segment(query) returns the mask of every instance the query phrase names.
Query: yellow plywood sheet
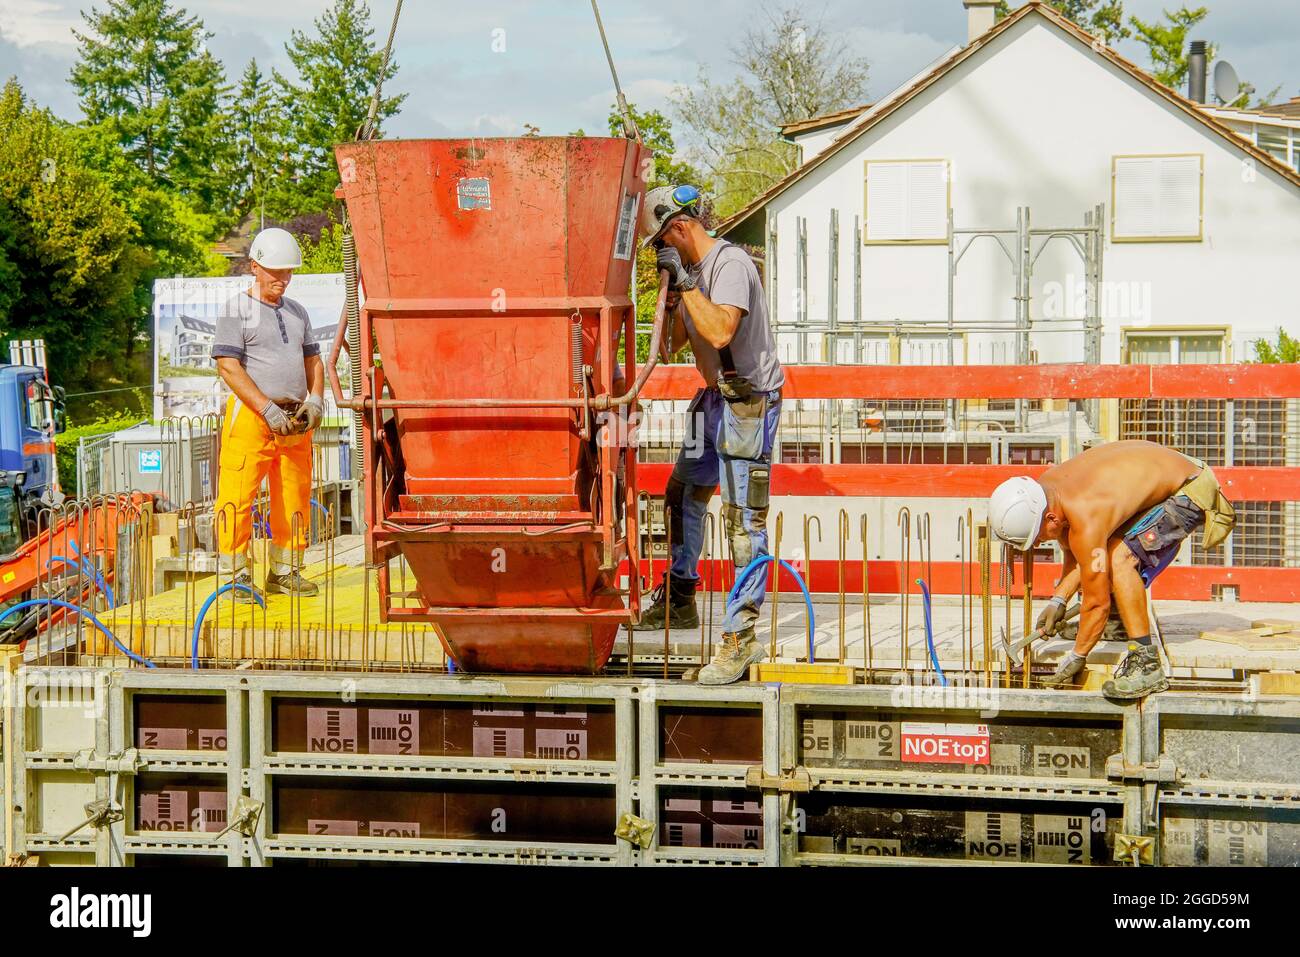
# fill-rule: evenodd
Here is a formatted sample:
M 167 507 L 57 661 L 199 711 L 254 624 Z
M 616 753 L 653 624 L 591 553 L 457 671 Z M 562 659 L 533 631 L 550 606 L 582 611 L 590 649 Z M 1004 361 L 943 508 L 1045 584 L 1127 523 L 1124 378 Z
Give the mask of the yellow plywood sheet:
M 1286 632 L 1279 632 L 1274 627 L 1265 627 L 1228 631 L 1219 630 L 1201 632 L 1199 637 L 1204 640 L 1230 644 L 1248 650 L 1300 650 L 1300 633 Z

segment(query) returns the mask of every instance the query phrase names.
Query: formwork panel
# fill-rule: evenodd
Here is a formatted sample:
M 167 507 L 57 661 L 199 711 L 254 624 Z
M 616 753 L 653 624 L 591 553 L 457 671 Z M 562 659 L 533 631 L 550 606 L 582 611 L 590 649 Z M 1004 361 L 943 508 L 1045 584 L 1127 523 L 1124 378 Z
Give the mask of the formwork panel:
M 800 855 L 850 855 L 897 859 L 919 859 L 932 862 L 959 861 L 1096 865 L 1110 865 L 1114 836 L 1121 830 L 1122 806 L 1085 803 L 1064 804 L 1012 801 L 927 800 L 909 796 L 895 799 L 856 794 L 824 792 L 800 796 L 797 818 L 802 828 L 797 844 Z
M 491 788 L 469 788 L 443 782 L 333 781 L 279 777 L 272 783 L 272 825 L 275 834 L 402 839 L 423 839 L 613 845 L 616 822 L 616 801 L 612 789 L 528 784 Z
M 225 829 L 231 799 L 227 792 L 227 779 L 221 775 L 145 774 L 136 777 L 133 790 L 132 814 L 127 821 L 127 835 L 171 834 L 175 832 L 218 833 Z
M 1161 822 L 1160 863 L 1165 866 L 1252 867 L 1300 867 L 1300 810 L 1217 807 L 1180 807 L 1164 809 Z
M 56 838 L 70 830 L 86 818 L 85 805 L 97 799 L 95 777 L 89 773 L 68 769 L 64 770 L 41 770 L 29 771 L 27 781 L 26 829 L 30 840 L 42 835 L 48 839 Z M 94 833 L 88 830 L 82 832 L 82 840 Z
M 227 747 L 227 703 L 225 695 L 219 692 L 198 695 L 186 694 L 138 693 L 131 695 L 131 732 L 129 737 L 141 751 L 182 751 L 225 752 Z

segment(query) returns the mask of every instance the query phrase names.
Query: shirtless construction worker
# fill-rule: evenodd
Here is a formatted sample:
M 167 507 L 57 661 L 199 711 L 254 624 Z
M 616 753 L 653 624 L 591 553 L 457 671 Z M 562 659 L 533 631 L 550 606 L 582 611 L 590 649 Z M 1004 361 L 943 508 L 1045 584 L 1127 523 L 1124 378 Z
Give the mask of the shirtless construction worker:
M 312 433 L 323 417 L 324 368 L 319 344 L 311 341 L 311 320 L 305 307 L 283 295 L 302 260 L 298 242 L 286 230 L 271 228 L 258 233 L 249 249 L 255 284 L 247 291 L 232 298 L 217 321 L 213 352 L 220 376 L 233 393 L 227 403 L 222 427 L 215 520 L 221 571 L 233 574 L 236 600 L 250 601 L 255 587 L 248 567 L 253 507 L 264 481 L 269 480 L 270 567 L 265 583 L 266 591 L 311 596 L 319 589 L 298 572 L 308 539 L 312 477 Z
M 1211 549 L 1222 542 L 1234 528 L 1235 515 L 1212 471 L 1201 462 L 1171 449 L 1146 441 L 1117 441 L 1094 447 L 1043 473 L 1037 480 L 1021 476 L 1004 482 L 994 492 L 989 503 L 989 523 L 996 536 L 1021 551 L 1052 539 L 1060 543 L 1064 555 L 1062 577 L 1036 625 L 1050 635 L 1062 621 L 1069 598 L 1082 589 L 1082 604 L 1075 646 L 1044 685 L 1059 688 L 1073 684 L 1106 626 L 1113 596 L 1121 621 L 1131 641 L 1127 654 L 1102 690 L 1107 697 L 1132 700 L 1168 688 L 1168 681 L 1151 638 L 1146 589 L 1176 556 L 1184 539 L 1198 527 L 1204 527 L 1201 548 Z
M 704 383 L 687 409 L 686 437 L 665 491 L 665 506 L 669 511 L 670 568 L 635 628 L 662 632 L 667 617 L 670 628 L 699 628 L 695 598 L 709 502 L 721 483 L 723 523 L 740 583 L 726 606 L 720 649 L 697 677 L 700 684 L 718 685 L 737 681 L 766 654 L 753 629 L 765 594 L 769 570 L 767 524 L 771 454 L 779 421 L 784 374 L 768 319 L 764 289 L 755 265 L 744 249 L 710 235 L 699 218 L 700 191 L 693 186 L 658 187 L 647 193 L 641 227 L 644 242 L 656 246 L 658 268 L 670 274 L 671 323 L 661 353 L 666 360 L 689 343 Z

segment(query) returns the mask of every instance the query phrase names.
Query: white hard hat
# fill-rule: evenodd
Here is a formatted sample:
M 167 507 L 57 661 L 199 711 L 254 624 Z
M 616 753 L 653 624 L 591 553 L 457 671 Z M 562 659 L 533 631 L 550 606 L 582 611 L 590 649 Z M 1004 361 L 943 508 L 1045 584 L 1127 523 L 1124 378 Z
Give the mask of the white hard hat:
M 698 215 L 701 195 L 697 187 L 685 185 L 675 187 L 667 186 L 656 187 L 647 193 L 641 215 L 640 232 L 643 237 L 642 246 L 648 245 L 659 238 L 676 215 L 686 212 Z
M 1040 484 L 1032 478 L 1022 476 L 1007 480 L 997 487 L 990 498 L 988 512 L 990 527 L 998 538 L 1021 550 L 1025 550 L 1032 546 L 1037 539 L 1048 504 L 1045 492 Z
M 257 234 L 252 243 L 249 254 L 250 259 L 267 269 L 297 269 L 302 267 L 302 256 L 300 248 L 294 236 L 286 230 L 272 227 L 264 230 Z

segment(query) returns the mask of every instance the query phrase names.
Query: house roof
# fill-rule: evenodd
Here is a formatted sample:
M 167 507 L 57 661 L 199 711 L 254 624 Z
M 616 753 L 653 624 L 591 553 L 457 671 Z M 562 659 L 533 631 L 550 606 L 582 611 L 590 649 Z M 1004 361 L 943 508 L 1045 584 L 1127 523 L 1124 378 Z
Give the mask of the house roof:
M 182 327 L 191 331 L 209 334 L 215 334 L 215 324 L 193 317 L 183 315 L 179 317 L 179 323 Z
M 1294 97 L 1286 103 L 1266 105 L 1251 109 L 1242 109 L 1237 112 L 1279 117 L 1289 119 L 1300 119 L 1300 97 Z
M 856 118 L 871 108 L 872 104 L 868 103 L 858 106 L 816 116 L 803 120 L 783 125 L 779 128 L 782 136 L 787 137 L 797 135 L 844 124 Z
M 941 61 L 933 69 L 914 80 L 908 88 L 881 102 L 876 110 L 868 110 L 860 121 L 813 158 L 788 174 L 741 210 L 718 225 L 717 234 L 723 237 L 737 229 L 756 213 L 762 211 L 769 201 L 834 157 L 885 118 L 896 113 L 958 66 L 986 47 L 1014 25 L 1031 16 L 1040 16 L 1076 40 L 1136 79 L 1165 100 L 1261 164 L 1271 169 L 1294 185 L 1300 188 L 1300 174 L 1279 160 L 1245 140 L 1223 122 L 1203 111 L 1202 106 L 1160 83 L 1147 73 L 1040 0 L 1032 0 L 1011 13 L 954 55 Z

